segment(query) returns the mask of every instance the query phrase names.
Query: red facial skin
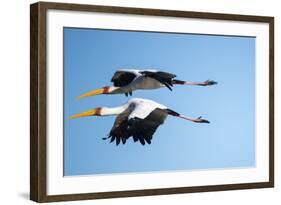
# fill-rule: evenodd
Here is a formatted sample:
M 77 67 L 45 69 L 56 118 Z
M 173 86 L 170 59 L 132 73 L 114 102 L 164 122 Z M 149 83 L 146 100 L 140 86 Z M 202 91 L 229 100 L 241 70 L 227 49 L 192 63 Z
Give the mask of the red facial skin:
M 110 87 L 108 86 L 104 87 L 103 88 L 103 94 L 108 94 L 110 89 Z
M 101 107 L 97 107 L 99 108 L 96 108 L 96 112 L 95 115 L 97 116 L 101 116 L 101 112 L 102 108 Z

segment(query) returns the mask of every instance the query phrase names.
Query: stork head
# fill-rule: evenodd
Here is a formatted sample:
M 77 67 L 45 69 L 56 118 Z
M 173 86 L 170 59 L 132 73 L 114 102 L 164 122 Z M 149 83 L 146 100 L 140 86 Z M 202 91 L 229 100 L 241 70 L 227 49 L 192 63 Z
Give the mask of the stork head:
M 129 105 L 128 103 L 121 106 L 111 108 L 105 107 L 100 107 L 93 109 L 80 113 L 70 116 L 69 119 L 73 119 L 82 117 L 97 116 L 107 116 L 118 115 L 124 111 L 125 110 L 126 110 Z
M 119 88 L 120 87 L 107 86 L 97 89 L 91 91 L 81 95 L 76 98 L 79 99 L 92 96 L 103 94 L 115 94 L 116 92 Z

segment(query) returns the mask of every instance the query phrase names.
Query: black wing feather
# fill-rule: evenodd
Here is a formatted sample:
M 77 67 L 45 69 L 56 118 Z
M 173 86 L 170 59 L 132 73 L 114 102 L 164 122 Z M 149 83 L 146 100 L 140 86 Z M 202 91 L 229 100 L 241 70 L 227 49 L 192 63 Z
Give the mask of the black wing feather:
M 172 82 L 174 77 L 175 79 L 176 75 L 174 74 L 160 71 L 156 72 L 147 71 L 143 71 L 139 73 L 143 74 L 145 77 L 149 77 L 154 79 L 158 81 L 164 85 L 170 90 L 172 90 L 173 83 Z
M 127 143 L 126 142 L 126 138 L 122 137 L 121 139 L 123 144 Z
M 139 139 L 135 136 L 133 136 L 134 143 L 135 142 L 139 141 L 137 140 Z
M 117 136 L 116 139 L 116 145 L 119 145 L 120 143 L 120 138 L 122 137 Z
M 111 137 L 110 140 L 110 142 L 113 142 L 114 141 L 116 137 L 113 135 L 109 136 Z
M 116 71 L 111 80 L 112 83 L 113 81 L 113 85 L 117 87 L 121 87 L 125 86 L 129 84 L 133 81 L 136 76 L 134 73 L 123 71 Z
M 110 139 L 111 142 L 115 140 L 116 140 L 116 145 L 120 145 L 120 141 L 121 139 L 124 145 L 129 137 L 133 137 L 134 142 L 140 141 L 139 142 L 143 145 L 147 144 L 145 143 L 151 144 L 151 142 L 153 135 L 159 126 L 164 123 L 164 121 L 168 115 L 166 110 L 160 109 L 158 108 L 153 111 L 145 118 L 143 119 L 135 117 L 131 119 L 127 119 L 130 113 L 129 111 L 125 111 L 117 117 L 109 135 Z

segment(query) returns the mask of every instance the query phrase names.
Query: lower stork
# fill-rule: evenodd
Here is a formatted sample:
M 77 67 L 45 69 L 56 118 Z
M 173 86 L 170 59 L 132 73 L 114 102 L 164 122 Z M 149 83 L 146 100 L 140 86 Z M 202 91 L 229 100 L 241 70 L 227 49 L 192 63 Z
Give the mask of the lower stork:
M 138 98 L 133 98 L 123 105 L 118 107 L 111 108 L 105 107 L 101 107 L 77 114 L 70 117 L 70 119 L 73 119 L 81 117 L 94 116 L 110 116 L 117 115 L 115 122 L 107 137 L 102 139 L 110 139 L 110 142 L 116 141 L 116 145 L 119 145 L 121 141 L 124 145 L 131 136 L 135 142 L 139 141 L 143 146 L 146 143 L 151 144 L 152 137 L 155 132 L 160 125 L 163 124 L 167 116 L 169 115 L 180 118 L 197 123 L 209 123 L 209 121 L 201 118 L 202 117 L 195 118 L 187 117 L 176 112 L 170 109 L 165 106 L 155 102 L 151 100 Z
M 203 82 L 191 82 L 179 80 L 175 79 L 176 75 L 171 73 L 161 71 L 153 70 L 146 70 L 124 69 L 121 70 L 117 70 L 110 81 L 113 82 L 113 86 L 108 86 L 88 92 L 79 96 L 78 95 L 78 99 L 91 96 L 102 94 L 125 94 L 126 96 L 131 95 L 133 91 L 138 90 L 145 90 L 156 89 L 160 88 L 165 87 L 172 91 L 172 85 L 190 85 L 205 86 L 209 86 L 217 84 L 217 82 L 211 80 L 207 80 Z

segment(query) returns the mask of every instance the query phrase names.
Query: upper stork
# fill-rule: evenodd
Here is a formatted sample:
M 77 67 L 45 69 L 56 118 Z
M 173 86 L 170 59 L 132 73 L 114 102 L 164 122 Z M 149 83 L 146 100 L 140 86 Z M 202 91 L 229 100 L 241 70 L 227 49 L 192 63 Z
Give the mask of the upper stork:
M 122 69 L 116 71 L 111 80 L 113 82 L 113 86 L 108 86 L 88 92 L 79 96 L 78 99 L 91 96 L 102 94 L 117 94 L 124 93 L 126 96 L 131 95 L 133 91 L 138 90 L 157 89 L 162 87 L 166 87 L 170 90 L 172 90 L 172 86 L 176 84 L 183 85 L 187 85 L 208 86 L 216 84 L 218 83 L 214 81 L 209 80 L 202 82 L 191 82 L 179 80 L 175 79 L 176 75 L 171 73 L 161 71 L 153 70 L 144 70 L 126 69 Z
M 110 142 L 116 141 L 116 145 L 119 145 L 121 141 L 124 145 L 129 137 L 133 137 L 134 142 L 139 141 L 143 146 L 146 143 L 151 144 L 152 137 L 158 127 L 163 124 L 167 116 L 169 115 L 191 121 L 197 123 L 208 123 L 210 122 L 200 117 L 196 118 L 187 117 L 180 114 L 170 109 L 165 106 L 155 102 L 151 100 L 138 98 L 133 98 L 125 104 L 118 107 L 110 108 L 104 107 L 100 107 L 93 109 L 71 116 L 70 119 L 89 116 L 108 116 L 117 115 L 116 119 L 111 130 L 106 138 L 102 139 L 106 139 L 110 138 Z

